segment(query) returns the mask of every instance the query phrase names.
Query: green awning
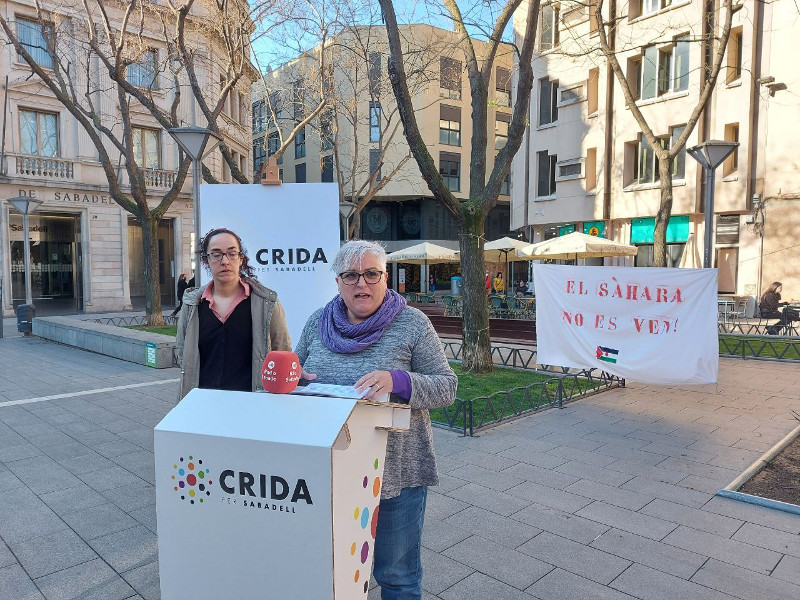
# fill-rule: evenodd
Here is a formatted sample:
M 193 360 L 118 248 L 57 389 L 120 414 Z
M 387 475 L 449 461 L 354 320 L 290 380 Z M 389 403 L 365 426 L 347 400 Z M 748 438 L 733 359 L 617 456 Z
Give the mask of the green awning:
M 605 225 L 604 221 L 594 221 L 590 222 L 583 222 L 583 234 L 604 238 L 605 229 Z
M 559 227 L 558 232 L 558 236 L 560 237 L 575 232 L 576 228 L 574 224 L 570 224 L 572 225 L 567 225 Z
M 631 244 L 652 244 L 654 241 L 654 236 L 655 218 L 639 218 L 631 220 Z M 666 239 L 667 243 L 683 243 L 687 241 L 689 232 L 689 216 L 671 216 L 668 223 Z

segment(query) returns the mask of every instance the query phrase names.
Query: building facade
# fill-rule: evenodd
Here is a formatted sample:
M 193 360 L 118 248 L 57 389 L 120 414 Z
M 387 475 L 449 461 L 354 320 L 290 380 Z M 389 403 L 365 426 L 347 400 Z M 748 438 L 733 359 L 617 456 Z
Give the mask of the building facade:
M 340 34 L 331 44 L 328 74 L 320 89 L 318 54 L 301 57 L 273 71 L 268 78 L 269 96 L 262 89 L 254 91 L 253 128 L 254 170 L 279 149 L 280 141 L 277 129 L 288 132 L 315 105 L 321 94 L 329 93 L 327 108 L 299 134 L 279 160 L 283 182 L 334 182 L 340 185 L 340 200 L 357 201 L 380 185 L 360 215 L 356 234 L 362 238 L 381 241 L 390 253 L 424 241 L 458 249 L 457 224 L 448 211 L 432 197 L 405 140 L 387 70 L 389 51 L 384 27 L 359 28 Z M 418 125 L 443 177 L 457 198 L 468 198 L 472 128 L 470 90 L 466 75 L 466 62 L 454 32 L 420 24 L 400 27 Z M 511 48 L 503 45 L 495 60 L 490 83 L 487 137 L 487 168 L 490 173 L 496 153 L 505 145 L 511 114 Z M 486 220 L 486 240 L 493 240 L 510 234 L 510 181 L 505 182 L 498 203 Z M 418 290 L 429 274 L 422 268 L 409 265 L 406 269 L 406 290 Z M 442 285 L 459 270 L 458 265 L 437 265 L 432 272 Z M 478 57 L 486 45 L 476 42 Z M 397 272 L 392 272 L 392 281 L 397 282 Z
M 85 130 L 7 42 L 0 49 L 0 71 L 4 105 L 0 158 L 0 276 L 3 282 L 0 303 L 3 315 L 12 316 L 14 307 L 25 301 L 22 217 L 4 200 L 25 195 L 43 202 L 30 219 L 32 294 L 38 313 L 120 311 L 144 306 L 144 287 L 141 230 L 133 216 L 110 198 L 108 181 L 98 157 L 98 150 Z M 190 175 L 158 226 L 158 246 L 162 303 L 169 306 L 175 302 L 175 285 L 180 272 L 190 277 L 193 266 L 193 211 Z M 130 112 L 133 151 L 138 164 L 146 167 L 145 182 L 151 207 L 156 207 L 175 180 L 179 159 L 178 147 L 149 111 L 134 103 Z M 168 60 L 166 45 L 155 20 L 142 33 L 148 48 L 140 61 L 127 67 L 128 81 L 150 90 L 157 104 L 168 109 L 176 98 L 176 89 L 165 66 Z M 250 172 L 250 89 L 253 76 L 252 66 L 226 99 L 218 124 L 244 172 Z M 48 52 L 36 10 L 29 2 L 1 1 L 0 10 L 4 18 L 40 66 L 50 70 L 53 58 Z M 95 55 L 85 69 L 77 68 L 70 75 L 78 79 L 76 87 L 111 90 L 108 94 L 97 91 L 93 100 L 105 126 L 118 129 L 121 116 L 113 82 Z M 204 28 L 191 26 L 190 45 L 206 48 L 204 58 L 198 71 L 211 95 L 220 76 L 214 54 L 223 55 L 213 41 L 197 37 Z M 177 113 L 183 125 L 206 126 L 186 80 L 181 83 Z M 81 29 L 85 24 L 85 15 L 71 13 L 64 3 L 48 3 L 54 27 Z M 230 171 L 217 149 L 203 161 L 218 180 L 231 181 Z M 197 2 L 189 18 L 190 26 L 212 18 L 211 3 Z M 130 190 L 119 150 L 105 144 L 121 176 L 122 191 Z M 80 58 L 81 45 L 70 43 L 68 50 Z M 120 23 L 121 14 L 112 13 L 112 23 Z
M 672 166 L 673 208 L 667 232 L 669 266 L 702 266 L 704 235 L 704 172 L 684 149 L 712 139 L 739 143 L 738 149 L 716 170 L 713 264 L 719 268 L 719 293 L 758 295 L 773 280 L 783 280 L 786 297 L 800 298 L 800 270 L 792 227 L 800 224 L 800 173 L 792 151 L 791 129 L 781 125 L 798 120 L 800 104 L 796 93 L 800 80 L 788 57 L 800 49 L 796 34 L 797 9 L 784 3 L 768 4 L 745 0 L 742 9 L 735 13 L 718 80 L 706 108 Z M 598 23 L 592 11 L 597 4 L 582 2 L 553 2 L 542 5 L 538 44 L 533 63 L 535 79 L 530 112 L 530 130 L 512 168 L 511 227 L 523 230 L 532 242 L 579 230 L 639 246 L 638 256 L 622 262 L 637 266 L 653 265 L 653 223 L 661 198 L 657 160 L 625 100 L 623 90 L 599 49 Z M 609 6 L 616 6 L 615 52 L 638 107 L 662 145 L 668 147 L 678 138 L 697 102 L 712 52 L 702 43 L 702 23 L 709 23 L 708 4 L 694 0 L 639 0 L 628 3 L 603 3 L 601 15 L 610 22 Z M 714 12 L 714 30 L 718 36 L 724 9 Z

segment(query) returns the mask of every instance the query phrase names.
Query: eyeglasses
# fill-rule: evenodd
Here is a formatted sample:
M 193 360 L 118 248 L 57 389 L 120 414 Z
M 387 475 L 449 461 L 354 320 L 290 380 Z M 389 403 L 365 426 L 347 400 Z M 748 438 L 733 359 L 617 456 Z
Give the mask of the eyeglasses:
M 366 272 L 360 273 L 352 271 L 341 272 L 339 275 L 340 280 L 346 285 L 357 285 L 359 281 L 362 277 L 367 284 L 377 284 L 381 279 L 385 272 L 378 270 L 367 270 Z
M 232 251 L 224 252 L 218 251 L 214 251 L 205 255 L 206 259 L 212 262 L 218 262 L 222 261 L 223 257 L 227 257 L 230 262 L 232 262 L 243 256 L 243 253 L 239 251 Z

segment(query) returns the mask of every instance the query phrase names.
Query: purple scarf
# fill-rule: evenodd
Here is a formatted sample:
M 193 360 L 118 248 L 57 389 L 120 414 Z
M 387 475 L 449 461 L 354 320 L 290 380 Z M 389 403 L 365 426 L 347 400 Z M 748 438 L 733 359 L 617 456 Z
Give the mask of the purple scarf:
M 330 350 L 337 353 L 356 353 L 365 349 L 378 341 L 395 318 L 403 311 L 407 304 L 405 299 L 393 290 L 387 289 L 384 300 L 377 311 L 363 322 L 353 325 L 348 319 L 346 306 L 340 294 L 333 298 L 324 308 L 318 322 L 318 330 L 322 343 Z

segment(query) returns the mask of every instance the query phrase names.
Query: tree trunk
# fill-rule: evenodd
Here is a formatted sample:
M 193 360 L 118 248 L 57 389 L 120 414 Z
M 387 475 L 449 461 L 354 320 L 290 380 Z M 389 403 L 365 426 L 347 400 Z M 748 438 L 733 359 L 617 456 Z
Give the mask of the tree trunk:
M 463 366 L 465 370 L 478 373 L 487 373 L 493 370 L 489 329 L 489 315 L 485 285 L 483 253 L 484 249 L 483 237 L 484 221 L 480 211 L 469 215 L 464 211 L 459 230 L 462 278 L 463 289 L 462 294 L 462 333 L 463 337 L 462 354 Z
M 666 236 L 668 223 L 672 210 L 673 198 L 672 175 L 672 161 L 667 157 L 663 158 L 659 157 L 658 163 L 660 180 L 661 202 L 655 218 L 654 239 L 654 266 L 659 267 L 667 267 L 667 257 Z
M 145 211 L 140 220 L 141 224 L 144 262 L 144 271 L 146 318 L 146 324 L 151 327 L 164 325 L 162 311 L 160 285 L 158 251 L 158 239 L 157 235 L 158 221 Z
M 351 233 L 348 239 L 361 239 L 361 210 L 356 210 L 352 216 L 350 220 L 350 225 Z

